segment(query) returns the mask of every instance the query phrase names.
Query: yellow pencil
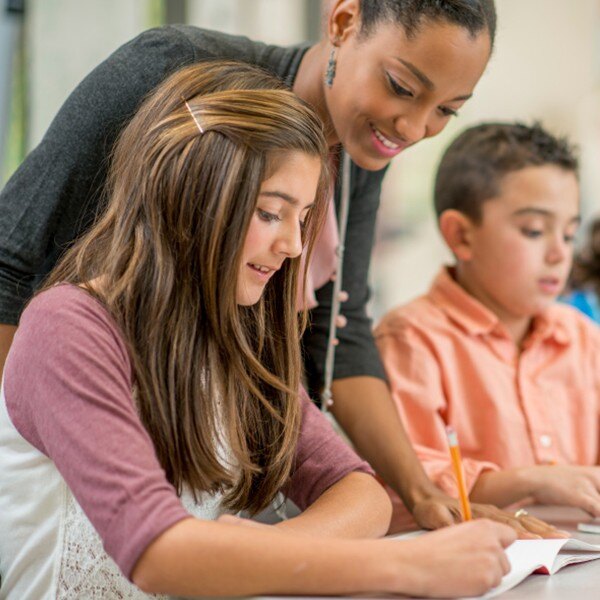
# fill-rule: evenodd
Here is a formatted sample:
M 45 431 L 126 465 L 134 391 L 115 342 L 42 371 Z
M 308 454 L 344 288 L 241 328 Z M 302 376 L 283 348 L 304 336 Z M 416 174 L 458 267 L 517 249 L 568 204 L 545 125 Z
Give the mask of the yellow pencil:
M 468 521 L 472 519 L 471 510 L 465 480 L 460 451 L 457 435 L 455 431 L 451 426 L 447 426 L 446 431 L 453 468 L 457 483 L 463 521 Z

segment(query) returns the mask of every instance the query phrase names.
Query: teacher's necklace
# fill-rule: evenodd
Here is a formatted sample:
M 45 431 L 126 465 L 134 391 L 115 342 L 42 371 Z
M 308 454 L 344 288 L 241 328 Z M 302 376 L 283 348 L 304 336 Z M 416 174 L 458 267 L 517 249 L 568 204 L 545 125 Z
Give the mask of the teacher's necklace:
M 323 412 L 328 412 L 333 403 L 331 388 L 332 384 L 335 358 L 335 343 L 337 332 L 337 319 L 340 313 L 341 304 L 340 299 L 340 294 L 342 286 L 343 268 L 343 263 L 350 197 L 350 181 L 351 161 L 350 156 L 342 150 L 342 173 L 341 200 L 338 219 L 339 237 L 339 244 L 336 251 L 337 261 L 336 274 L 333 287 L 329 330 L 325 363 L 324 386 L 321 396 L 321 407 Z

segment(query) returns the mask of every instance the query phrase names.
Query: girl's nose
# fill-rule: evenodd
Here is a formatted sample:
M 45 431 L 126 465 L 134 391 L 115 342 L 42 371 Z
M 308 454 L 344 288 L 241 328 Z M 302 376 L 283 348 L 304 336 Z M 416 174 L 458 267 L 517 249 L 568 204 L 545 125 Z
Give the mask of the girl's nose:
M 299 256 L 301 253 L 303 248 L 302 241 L 302 231 L 300 223 L 296 222 L 283 227 L 275 242 L 275 252 L 279 254 L 283 254 L 287 257 L 292 258 Z

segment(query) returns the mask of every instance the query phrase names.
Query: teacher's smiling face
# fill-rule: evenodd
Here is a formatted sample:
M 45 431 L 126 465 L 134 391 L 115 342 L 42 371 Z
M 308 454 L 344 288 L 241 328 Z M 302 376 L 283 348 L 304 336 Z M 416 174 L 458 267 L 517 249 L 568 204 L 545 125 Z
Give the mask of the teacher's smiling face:
M 331 124 L 335 130 L 336 136 L 358 165 L 369 170 L 380 170 L 395 156 L 408 147 L 425 138 L 437 135 L 458 112 L 471 95 L 487 64 L 492 49 L 488 30 L 473 35 L 463 27 L 443 21 L 423 21 L 417 30 L 409 37 L 402 25 L 389 22 L 376 23 L 368 35 L 361 34 L 358 17 L 350 9 L 347 14 L 335 13 L 330 24 L 330 40 L 336 44 L 336 74 L 331 88 L 325 85 L 325 98 Z

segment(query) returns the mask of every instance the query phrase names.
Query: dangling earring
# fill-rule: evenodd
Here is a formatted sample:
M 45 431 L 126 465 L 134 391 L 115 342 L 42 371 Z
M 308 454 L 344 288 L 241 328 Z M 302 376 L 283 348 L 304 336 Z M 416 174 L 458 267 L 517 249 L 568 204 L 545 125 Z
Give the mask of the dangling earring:
M 336 71 L 336 57 L 335 59 L 336 46 L 334 45 L 331 51 L 328 62 L 325 77 L 325 82 L 327 87 L 331 88 L 335 77 Z

